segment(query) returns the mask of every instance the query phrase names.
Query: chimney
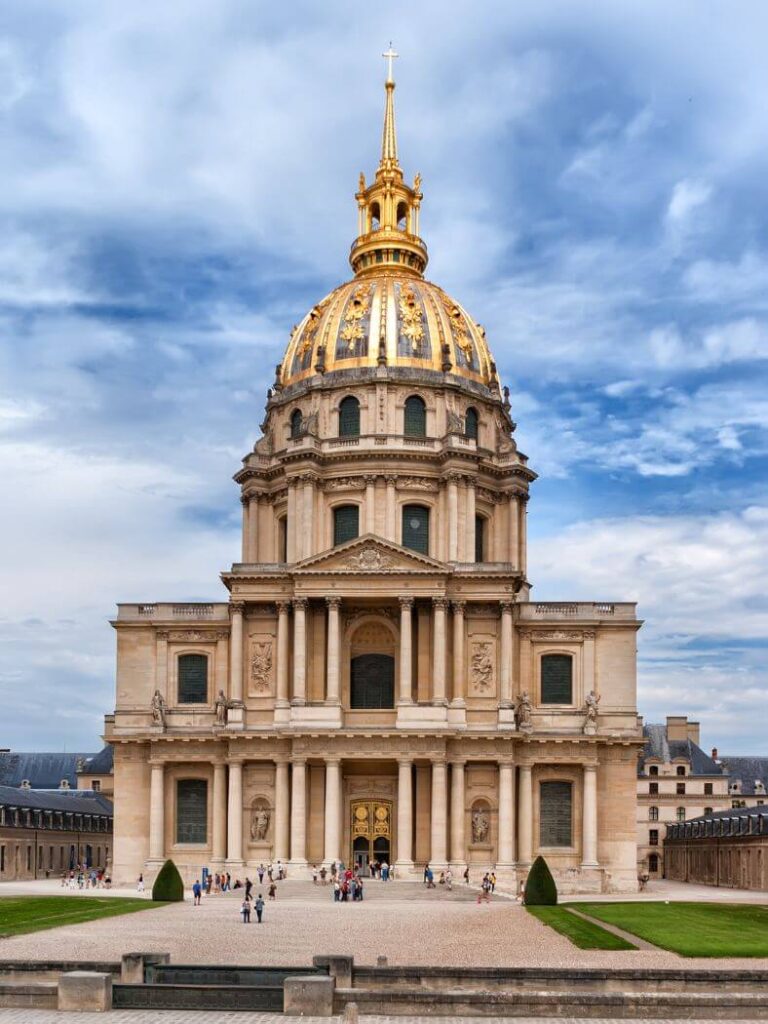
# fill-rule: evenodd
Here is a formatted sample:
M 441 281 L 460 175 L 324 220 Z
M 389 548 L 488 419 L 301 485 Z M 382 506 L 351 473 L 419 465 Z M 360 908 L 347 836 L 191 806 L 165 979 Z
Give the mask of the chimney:
M 718 758 L 718 748 L 714 747 L 713 749 L 712 747 L 711 757 L 713 761 L 717 762 Z
M 689 740 L 696 745 L 700 745 L 700 722 L 687 722 L 687 735 Z
M 667 716 L 666 723 L 667 741 L 684 741 L 688 739 L 688 727 L 687 716 Z

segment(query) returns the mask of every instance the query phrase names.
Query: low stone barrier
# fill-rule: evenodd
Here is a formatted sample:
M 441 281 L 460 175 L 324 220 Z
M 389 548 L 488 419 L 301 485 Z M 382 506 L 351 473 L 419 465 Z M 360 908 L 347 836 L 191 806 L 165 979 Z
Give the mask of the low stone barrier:
M 58 982 L 58 1011 L 66 1011 L 104 1012 L 112 1009 L 112 975 L 104 972 L 76 971 L 62 974 Z
M 283 1011 L 287 1014 L 302 1016 L 332 1016 L 334 1012 L 334 999 L 335 981 L 331 976 L 313 975 L 286 978 L 283 991 L 284 995 Z

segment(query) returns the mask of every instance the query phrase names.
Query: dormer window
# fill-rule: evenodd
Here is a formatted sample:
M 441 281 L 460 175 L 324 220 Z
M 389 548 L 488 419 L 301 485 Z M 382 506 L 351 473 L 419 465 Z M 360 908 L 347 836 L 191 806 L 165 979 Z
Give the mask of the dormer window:
M 60 781 L 59 790 L 68 790 L 70 787 L 69 781 L 65 778 Z
M 21 781 L 20 788 L 23 790 L 27 790 L 31 789 L 31 784 L 28 779 L 24 779 Z
M 686 770 L 685 766 L 681 765 L 677 766 L 676 771 L 677 776 L 681 776 L 681 777 L 686 775 Z

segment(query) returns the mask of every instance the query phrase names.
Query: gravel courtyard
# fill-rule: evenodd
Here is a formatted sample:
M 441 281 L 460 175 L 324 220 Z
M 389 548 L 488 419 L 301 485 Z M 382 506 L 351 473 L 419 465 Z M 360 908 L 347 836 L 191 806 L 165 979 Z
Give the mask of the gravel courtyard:
M 358 963 L 375 964 L 378 955 L 386 956 L 391 964 L 494 966 L 596 966 L 678 967 L 686 963 L 701 969 L 734 966 L 768 970 L 768 959 L 686 960 L 665 951 L 607 952 L 579 950 L 563 937 L 537 921 L 515 902 L 499 896 L 489 905 L 478 905 L 466 889 L 453 894 L 426 892 L 419 884 L 397 883 L 378 889 L 362 904 L 333 904 L 328 889 L 316 888 L 309 883 L 287 881 L 280 886 L 278 900 L 266 906 L 264 924 L 241 924 L 238 893 L 208 897 L 199 908 L 188 901 L 126 916 L 0 939 L 0 959 L 118 959 L 126 951 L 169 951 L 174 962 L 243 963 L 306 965 L 314 954 L 352 954 Z M 62 891 L 52 884 L 51 893 Z

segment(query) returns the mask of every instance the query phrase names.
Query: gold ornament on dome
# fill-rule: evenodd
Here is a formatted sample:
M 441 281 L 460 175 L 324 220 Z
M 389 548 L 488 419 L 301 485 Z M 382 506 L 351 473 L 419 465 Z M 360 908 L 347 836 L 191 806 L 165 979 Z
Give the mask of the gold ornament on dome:
M 344 325 L 341 329 L 339 335 L 342 340 L 346 342 L 349 350 L 354 350 L 356 342 L 364 338 L 365 334 L 361 322 L 369 312 L 370 304 L 368 294 L 368 287 L 360 286 L 354 292 L 347 305 L 344 315 Z
M 469 367 L 473 364 L 474 350 L 468 331 L 465 319 L 459 307 L 451 300 L 443 294 L 442 298 L 443 306 L 448 317 L 455 346 L 463 353 Z
M 300 345 L 297 354 L 297 358 L 305 369 L 309 362 L 308 357 L 311 352 L 323 314 L 328 304 L 327 298 L 317 305 L 310 311 L 307 323 L 304 329 Z
M 418 354 L 421 349 L 421 344 L 424 336 L 423 317 L 423 311 L 413 288 L 407 285 L 402 288 L 400 295 L 399 306 L 402 325 L 401 332 L 410 342 L 413 353 Z

